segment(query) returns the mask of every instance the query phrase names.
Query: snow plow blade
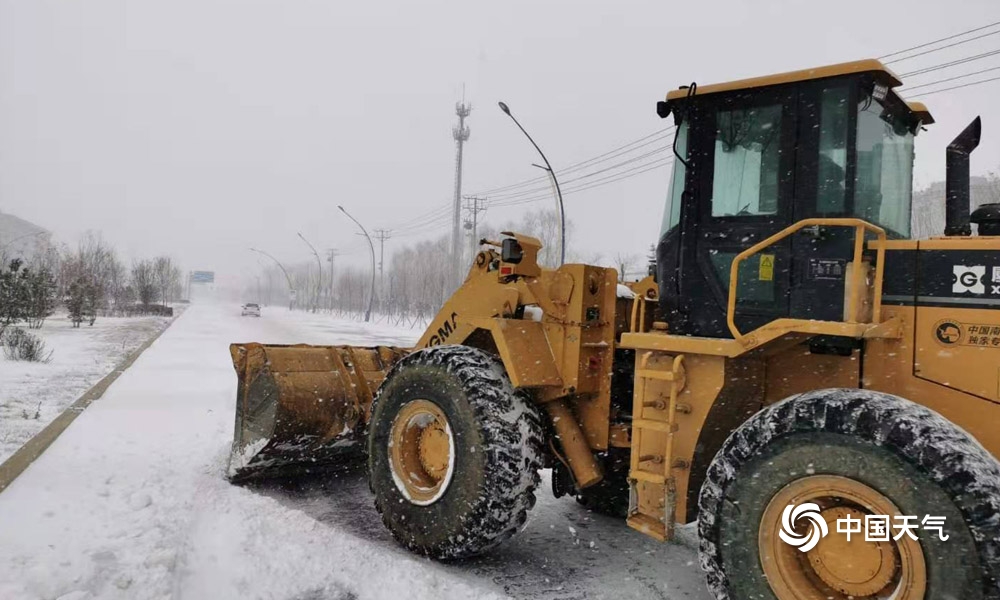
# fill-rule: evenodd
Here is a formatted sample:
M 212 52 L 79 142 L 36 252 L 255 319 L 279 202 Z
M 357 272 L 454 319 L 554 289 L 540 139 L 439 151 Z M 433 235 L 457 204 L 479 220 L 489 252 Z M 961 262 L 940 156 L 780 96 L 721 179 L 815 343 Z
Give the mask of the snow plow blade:
M 230 345 L 231 354 L 238 377 L 237 401 L 234 439 L 228 474 L 233 482 L 254 478 L 286 476 L 342 463 L 361 456 L 364 447 L 363 436 L 374 395 L 391 366 L 409 351 L 387 346 L 371 347 L 288 345 L 265 345 L 256 343 Z

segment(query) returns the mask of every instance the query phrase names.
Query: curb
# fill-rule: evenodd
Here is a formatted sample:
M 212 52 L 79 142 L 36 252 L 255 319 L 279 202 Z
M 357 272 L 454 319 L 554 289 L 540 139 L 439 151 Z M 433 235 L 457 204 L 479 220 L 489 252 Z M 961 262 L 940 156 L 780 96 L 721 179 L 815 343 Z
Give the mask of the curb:
M 89 389 L 72 404 L 65 408 L 60 414 L 16 451 L 5 461 L 0 464 L 0 494 L 41 455 L 69 426 L 87 407 L 102 396 L 115 380 L 136 361 L 143 352 L 147 349 L 183 315 L 183 311 L 168 322 L 167 326 L 132 352 L 125 360 Z

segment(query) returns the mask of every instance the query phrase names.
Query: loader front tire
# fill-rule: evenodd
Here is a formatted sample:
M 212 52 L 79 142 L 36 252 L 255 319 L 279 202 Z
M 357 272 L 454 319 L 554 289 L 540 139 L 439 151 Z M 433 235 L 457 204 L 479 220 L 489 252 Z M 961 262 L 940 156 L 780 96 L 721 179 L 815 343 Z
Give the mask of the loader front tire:
M 483 351 L 464 346 L 438 346 L 410 354 L 393 367 L 380 389 L 372 410 L 367 440 L 369 483 L 384 524 L 399 543 L 413 551 L 439 559 L 455 559 L 481 554 L 514 534 L 525 523 L 527 511 L 534 505 L 534 490 L 538 484 L 542 438 L 541 420 L 530 400 L 513 388 L 499 359 Z
M 718 600 L 781 600 L 893 598 L 897 600 L 948 599 L 979 600 L 1000 598 L 1000 464 L 967 434 L 933 411 L 893 395 L 854 389 L 808 392 L 767 408 L 747 421 L 729 437 L 711 464 L 699 498 L 700 559 L 710 587 Z M 850 542 L 839 528 L 842 520 L 867 516 L 890 515 L 890 540 L 872 541 L 857 531 Z M 916 516 L 916 541 L 895 528 L 898 516 Z M 791 517 L 793 531 L 785 526 L 787 507 L 815 504 L 802 518 Z M 943 533 L 948 540 L 920 523 L 926 515 L 944 518 Z M 830 533 L 821 537 L 820 521 L 825 521 Z

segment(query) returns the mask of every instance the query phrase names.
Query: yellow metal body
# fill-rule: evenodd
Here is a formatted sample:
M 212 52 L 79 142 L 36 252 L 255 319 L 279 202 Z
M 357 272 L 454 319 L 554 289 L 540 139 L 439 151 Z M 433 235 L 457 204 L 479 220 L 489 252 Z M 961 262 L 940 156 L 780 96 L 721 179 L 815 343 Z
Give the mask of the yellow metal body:
M 666 330 L 622 334 L 621 346 L 637 350 L 632 453 L 633 494 L 629 525 L 660 539 L 669 539 L 673 526 L 671 519 L 686 523 L 694 518 L 694 501 L 708 462 L 729 433 L 763 407 L 794 394 L 821 388 L 856 387 L 895 394 L 935 410 L 977 438 L 994 456 L 1000 457 L 1000 439 L 995 424 L 1000 421 L 1000 346 L 992 343 L 993 336 L 1000 340 L 1000 310 L 921 306 L 882 306 L 885 250 L 985 250 L 1000 253 L 1000 238 L 942 238 L 925 241 L 887 241 L 881 229 L 856 219 L 806 219 L 749 248 L 734 258 L 730 283 L 727 321 L 734 336 L 732 340 L 672 335 Z M 738 263 L 778 242 L 797 230 L 815 225 L 855 227 L 854 259 L 848 266 L 844 321 L 832 322 L 780 318 L 751 332 L 740 332 L 735 324 Z M 803 343 L 816 334 L 865 339 L 865 352 L 849 356 L 813 355 Z M 946 345 L 936 338 L 939 323 L 955 322 L 957 340 Z M 652 478 L 646 473 L 649 462 L 642 459 L 655 454 L 669 458 Z M 648 407 L 666 398 L 684 410 L 653 410 Z M 865 249 L 875 254 L 877 267 L 872 270 L 865 258 Z M 683 358 L 683 376 L 678 376 L 678 363 Z M 979 343 L 984 335 L 989 337 L 986 345 Z
M 548 417 L 551 455 L 565 466 L 579 489 L 598 483 L 604 475 L 595 454 L 612 447 L 631 448 L 628 526 L 660 540 L 671 540 L 676 525 L 696 518 L 696 500 L 711 460 L 729 435 L 764 407 L 801 392 L 825 388 L 862 388 L 894 394 L 935 410 L 972 435 L 996 457 L 1000 451 L 1000 309 L 934 304 L 914 295 L 910 304 L 890 302 L 885 295 L 886 263 L 889 252 L 1000 252 L 1000 237 L 944 238 L 921 241 L 888 240 L 884 229 L 857 218 L 815 218 L 802 220 L 738 253 L 731 262 L 726 317 L 731 339 L 672 334 L 669 323 L 655 320 L 658 286 L 651 277 L 628 285 L 630 294 L 619 294 L 615 270 L 576 263 L 549 270 L 537 264 L 540 240 L 510 232 L 519 252 L 509 255 L 491 241 L 477 255 L 462 286 L 448 299 L 416 344 L 416 350 L 452 343 L 480 348 L 499 356 L 514 387 L 527 392 Z M 233 359 L 241 379 L 234 455 L 244 464 L 281 465 L 283 449 L 304 452 L 308 458 L 353 444 L 369 415 L 373 395 L 393 364 L 412 349 L 284 346 L 233 345 Z M 737 324 L 739 265 L 803 229 L 810 228 L 850 228 L 854 234 L 852 259 L 845 265 L 843 317 L 831 321 L 779 318 L 750 331 L 741 331 Z M 396 457 L 402 471 L 417 473 L 412 485 L 433 495 L 450 451 L 439 426 L 428 426 L 410 438 L 400 433 L 397 442 L 419 461 L 406 466 L 403 453 Z M 867 72 L 892 93 L 900 80 L 876 60 L 857 62 L 697 88 L 696 96 Z M 873 572 L 865 586 L 856 584 L 849 548 L 816 547 L 817 573 L 827 584 L 860 596 L 897 571 Z M 612 383 L 617 349 L 634 351 L 631 420 L 613 417 Z M 774 555 L 778 598 L 809 597 L 796 579 L 796 565 L 778 555 L 786 550 L 762 529 L 761 547 Z M 859 548 L 918 575 L 903 598 L 922 596 L 922 556 L 910 546 L 884 547 Z M 840 498 L 857 497 L 892 514 L 876 491 L 829 479 L 803 483 L 802 498 L 824 491 Z M 857 340 L 857 348 L 843 353 L 810 352 L 809 341 L 819 335 Z M 908 107 L 925 124 L 934 122 L 925 105 L 911 102 Z M 687 98 L 692 90 L 671 91 L 667 100 Z
M 415 348 L 452 344 L 472 345 L 499 355 L 515 388 L 526 389 L 548 414 L 555 434 L 554 454 L 569 468 L 578 487 L 588 487 L 603 477 L 593 453 L 612 447 L 631 447 L 632 496 L 628 525 L 659 539 L 670 540 L 675 522 L 688 522 L 695 517 L 695 499 L 709 462 L 730 432 L 763 407 L 797 393 L 824 387 L 859 387 L 896 394 L 936 410 L 976 437 L 992 453 L 1000 457 L 1000 440 L 991 424 L 1000 421 L 1000 348 L 960 342 L 943 348 L 932 325 L 950 319 L 962 327 L 1000 327 L 1000 311 L 918 306 L 882 306 L 885 251 L 905 249 L 980 249 L 1000 251 L 1000 238 L 887 241 L 881 229 L 856 219 L 807 219 L 741 252 L 733 262 L 727 321 L 735 338 L 724 339 L 671 335 L 668 325 L 651 320 L 658 290 L 651 278 L 629 285 L 634 298 L 618 298 L 615 270 L 583 265 L 547 269 L 521 261 L 513 274 L 492 248 L 481 251 L 464 282 L 437 314 Z M 236 446 L 266 466 L 281 466 L 276 448 L 315 458 L 357 443 L 374 394 L 390 366 L 412 349 L 241 345 L 231 349 L 240 378 L 239 411 Z M 779 319 L 746 333 L 735 327 L 738 264 L 801 229 L 814 226 L 853 228 L 857 240 L 845 287 L 845 314 L 842 321 Z M 615 347 L 636 350 L 631 425 L 611 424 L 611 373 Z M 803 344 L 818 334 L 864 339 L 867 351 L 847 356 L 810 354 Z M 532 257 L 541 245 L 531 237 L 515 236 Z M 874 269 L 865 257 L 874 255 Z
M 499 355 L 514 386 L 529 391 L 548 413 L 561 448 L 559 453 L 582 488 L 602 480 L 602 471 L 592 451 L 628 445 L 627 430 L 610 428 L 611 375 L 616 339 L 617 280 L 615 270 L 573 263 L 556 269 L 542 269 L 536 262 L 539 240 L 511 233 L 524 252 L 518 264 L 504 263 L 493 248 L 479 252 L 463 284 L 438 312 L 414 349 L 295 346 L 290 347 L 235 343 L 231 350 L 240 381 L 234 453 L 240 468 L 251 474 L 256 464 L 268 467 L 290 463 L 311 462 L 321 447 L 357 445 L 354 435 L 367 418 L 373 395 L 390 367 L 408 351 L 444 344 L 462 344 L 481 348 Z
M 745 90 L 846 75 L 864 73 L 876 73 L 885 84 L 890 87 L 898 87 L 902 83 L 896 75 L 882 63 L 874 58 L 849 62 L 746 79 L 736 80 L 724 83 L 699 86 L 696 91 L 696 95 L 704 95 L 739 90 Z M 690 92 L 686 87 L 668 92 L 667 100 L 686 98 Z

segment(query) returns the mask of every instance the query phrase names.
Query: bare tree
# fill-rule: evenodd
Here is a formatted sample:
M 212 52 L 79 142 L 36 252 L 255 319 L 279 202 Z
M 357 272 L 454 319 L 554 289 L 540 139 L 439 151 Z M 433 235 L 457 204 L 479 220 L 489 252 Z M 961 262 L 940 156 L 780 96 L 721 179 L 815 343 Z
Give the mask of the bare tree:
M 614 265 L 618 272 L 618 281 L 624 284 L 630 271 L 632 271 L 638 259 L 636 255 L 619 252 L 616 255 L 614 259 Z
M 160 256 L 153 259 L 151 264 L 156 290 L 162 305 L 165 306 L 174 299 L 174 294 L 180 285 L 181 275 L 180 269 L 175 265 L 170 257 L 166 256 Z
M 155 301 L 157 292 L 157 284 L 154 267 L 152 261 L 146 260 L 133 261 L 131 272 L 131 285 L 139 302 L 146 308 Z

